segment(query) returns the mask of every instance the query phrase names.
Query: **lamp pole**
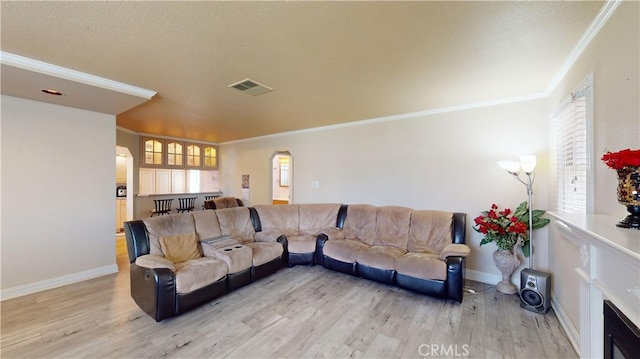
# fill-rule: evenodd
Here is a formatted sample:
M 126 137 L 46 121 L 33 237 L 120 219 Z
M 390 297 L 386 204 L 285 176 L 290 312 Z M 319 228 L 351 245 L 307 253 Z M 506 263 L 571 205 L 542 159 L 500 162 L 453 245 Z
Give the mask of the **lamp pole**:
M 511 173 L 518 181 L 524 184 L 527 190 L 528 198 L 528 207 L 529 223 L 528 227 L 529 231 L 530 251 L 529 260 L 529 268 L 533 270 L 533 256 L 532 225 L 532 218 L 533 220 L 532 211 L 532 204 L 533 190 L 532 190 L 535 177 L 535 173 L 533 172 L 524 172 L 527 176 L 527 182 L 523 181 L 520 177 L 518 173 Z
M 533 218 L 532 213 L 533 184 L 535 179 L 535 174 L 534 170 L 536 165 L 536 156 L 532 155 L 528 155 L 526 156 L 520 156 L 520 162 L 510 161 L 502 161 L 498 162 L 498 165 L 509 172 L 516 179 L 523 184 L 524 184 L 527 190 L 528 197 L 529 231 L 530 250 L 529 259 L 529 268 L 533 270 L 533 251 L 532 222 Z M 521 168 L 527 177 L 526 181 L 522 180 L 519 174 Z

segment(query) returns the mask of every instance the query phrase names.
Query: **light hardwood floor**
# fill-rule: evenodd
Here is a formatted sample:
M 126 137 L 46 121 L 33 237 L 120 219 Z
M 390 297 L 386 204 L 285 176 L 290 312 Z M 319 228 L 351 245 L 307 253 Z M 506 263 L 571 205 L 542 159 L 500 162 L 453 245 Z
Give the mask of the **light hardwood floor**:
M 286 268 L 268 277 L 230 293 L 183 315 L 157 323 L 138 308 L 129 295 L 128 263 L 120 242 L 117 257 L 121 273 L 1 302 L 1 358 L 149 358 L 166 357 L 195 358 L 317 358 L 418 358 L 441 357 L 502 358 L 573 358 L 577 357 L 552 311 L 545 315 L 533 313 L 520 308 L 517 297 L 496 292 L 495 287 L 471 281 L 467 285 L 476 290 L 476 294 L 466 293 L 463 303 L 441 300 L 327 270 L 320 266 Z

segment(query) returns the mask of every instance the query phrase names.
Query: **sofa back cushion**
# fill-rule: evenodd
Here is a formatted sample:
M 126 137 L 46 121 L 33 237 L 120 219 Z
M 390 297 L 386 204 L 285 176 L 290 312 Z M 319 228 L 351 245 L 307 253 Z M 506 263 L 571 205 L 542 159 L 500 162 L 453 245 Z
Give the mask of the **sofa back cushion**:
M 345 237 L 347 239 L 357 239 L 372 246 L 377 238 L 376 231 L 376 218 L 378 207 L 370 205 L 364 205 L 349 205 L 347 209 L 347 214 L 344 225 Z
M 222 235 L 230 235 L 237 241 L 242 243 L 253 242 L 255 231 L 250 218 L 250 211 L 248 207 L 232 207 L 234 208 L 218 209 L 214 211 L 217 216 Z
M 214 198 L 213 201 L 215 205 L 215 209 L 233 208 L 239 206 L 238 200 L 234 197 L 217 197 L 219 198 Z
M 336 226 L 338 212 L 340 208 L 340 204 L 299 204 L 299 229 L 300 235 L 311 235 L 316 236 L 330 228 L 335 228 Z
M 201 240 L 209 238 L 217 237 L 223 235 L 219 224 L 217 214 L 216 216 L 216 211 L 210 210 L 204 211 L 196 211 L 192 212 L 192 214 L 194 221 L 196 232 Z
M 394 206 L 383 206 L 378 208 L 375 224 L 376 228 L 376 238 L 374 241 L 374 245 L 390 246 L 406 250 L 408 241 L 409 231 L 411 221 L 412 209 L 404 207 Z
M 174 263 L 179 263 L 202 257 L 202 251 L 199 244 L 198 235 L 195 232 L 187 233 L 175 235 L 160 236 L 160 244 L 164 257 Z
M 192 214 L 190 213 L 186 213 L 184 214 L 168 215 L 147 218 L 143 219 L 146 228 L 148 233 L 150 247 L 149 254 L 163 256 L 163 253 L 160 244 L 160 237 L 183 234 L 186 233 L 195 233 L 196 230 Z
M 452 243 L 452 229 L 453 215 L 451 212 L 427 210 L 415 210 L 412 215 L 411 226 L 409 232 L 408 251 L 413 252 L 426 253 L 424 252 L 440 253 L 445 246 Z
M 295 236 L 299 235 L 299 205 L 293 204 L 286 204 L 284 205 L 256 205 L 254 207 L 260 219 L 261 227 L 263 231 L 278 230 L 283 234 L 287 236 Z

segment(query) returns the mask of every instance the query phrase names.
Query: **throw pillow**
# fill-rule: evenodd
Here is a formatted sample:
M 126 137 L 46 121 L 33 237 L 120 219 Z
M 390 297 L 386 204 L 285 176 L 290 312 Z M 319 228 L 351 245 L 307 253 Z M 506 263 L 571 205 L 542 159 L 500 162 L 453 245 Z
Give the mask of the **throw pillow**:
M 196 259 L 202 257 L 202 253 L 196 233 L 187 233 L 176 235 L 172 235 L 160 237 L 160 244 L 163 256 L 174 263 L 180 263 L 192 259 Z

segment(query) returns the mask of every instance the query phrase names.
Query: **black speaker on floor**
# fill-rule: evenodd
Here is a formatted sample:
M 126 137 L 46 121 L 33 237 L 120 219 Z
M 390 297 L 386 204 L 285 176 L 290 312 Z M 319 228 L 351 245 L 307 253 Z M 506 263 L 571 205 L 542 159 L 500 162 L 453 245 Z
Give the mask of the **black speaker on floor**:
M 550 303 L 550 275 L 551 274 L 531 269 L 522 269 L 521 275 L 520 304 L 522 308 L 538 313 L 544 313 L 548 312 L 551 306 Z

